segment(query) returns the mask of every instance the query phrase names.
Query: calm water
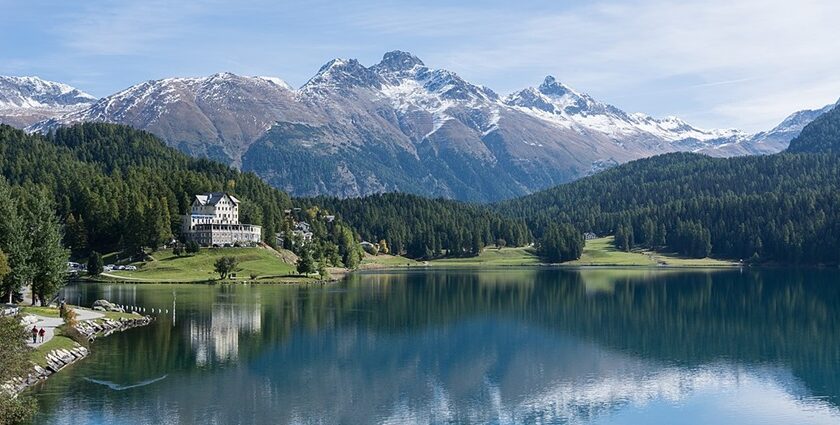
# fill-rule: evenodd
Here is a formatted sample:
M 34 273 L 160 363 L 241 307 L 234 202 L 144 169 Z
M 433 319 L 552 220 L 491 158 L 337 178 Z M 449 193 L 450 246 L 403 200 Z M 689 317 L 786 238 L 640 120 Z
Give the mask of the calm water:
M 378 423 L 781 424 L 840 424 L 840 274 L 836 271 L 693 271 L 596 269 L 579 271 L 546 270 L 405 272 L 356 275 L 338 286 L 305 288 L 286 286 L 88 285 L 66 288 L 67 299 L 88 304 L 98 298 L 156 309 L 169 309 L 152 325 L 96 341 L 91 358 L 55 376 L 35 391 L 42 411 L 37 423 L 79 424 Z

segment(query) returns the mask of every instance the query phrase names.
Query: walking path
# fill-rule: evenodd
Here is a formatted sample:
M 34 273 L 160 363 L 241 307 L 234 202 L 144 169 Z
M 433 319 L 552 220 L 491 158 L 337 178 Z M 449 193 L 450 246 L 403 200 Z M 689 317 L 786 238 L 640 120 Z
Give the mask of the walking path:
M 31 347 L 38 347 L 49 341 L 54 337 L 56 328 L 64 324 L 63 318 L 46 317 L 38 315 L 29 314 L 39 320 L 34 323 L 31 323 L 26 327 L 29 337 L 27 344 Z M 104 314 L 90 310 L 74 308 L 77 316 L 77 321 L 82 321 L 91 320 L 104 317 Z M 38 342 L 34 343 L 31 342 L 31 331 L 33 325 L 39 329 L 43 328 L 45 330 L 45 334 L 43 342 L 38 337 Z

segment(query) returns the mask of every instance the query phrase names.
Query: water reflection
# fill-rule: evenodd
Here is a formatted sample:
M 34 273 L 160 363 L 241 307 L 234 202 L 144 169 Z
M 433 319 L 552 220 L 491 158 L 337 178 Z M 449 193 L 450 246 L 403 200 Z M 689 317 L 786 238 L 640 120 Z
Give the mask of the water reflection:
M 234 361 L 238 359 L 240 335 L 258 335 L 261 330 L 261 305 L 258 301 L 252 304 L 241 305 L 221 300 L 212 305 L 209 319 L 201 321 L 189 321 L 189 338 L 192 349 L 195 354 L 195 361 L 197 365 L 202 366 L 212 362 Z
M 50 380 L 36 393 L 45 412 L 37 419 L 43 423 L 441 423 L 526 423 L 837 423 L 840 419 L 840 314 L 837 271 L 700 271 L 595 269 L 579 271 L 541 270 L 480 272 L 446 271 L 355 275 L 338 287 L 118 285 L 86 285 L 67 289 L 67 296 L 90 301 L 107 296 L 116 302 L 166 309 L 177 296 L 177 322 L 164 313 L 153 325 L 98 341 L 92 359 Z M 150 384 L 118 392 L 88 380 L 108 382 L 123 389 L 142 381 Z

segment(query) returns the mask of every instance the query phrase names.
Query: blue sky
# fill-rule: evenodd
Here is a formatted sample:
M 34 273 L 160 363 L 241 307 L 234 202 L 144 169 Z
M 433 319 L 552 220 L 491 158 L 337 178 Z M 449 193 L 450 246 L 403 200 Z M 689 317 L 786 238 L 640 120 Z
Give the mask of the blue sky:
M 631 112 L 644 112 L 657 116 L 676 115 L 703 127 L 734 127 L 752 131 L 770 128 L 794 110 L 819 107 L 840 99 L 840 2 L 829 0 L 777 0 L 473 1 L 228 1 L 212 0 L 172 1 L 150 0 L 22 1 L 0 0 L 0 75 L 33 75 L 70 84 L 100 97 L 144 80 L 175 76 L 200 76 L 225 71 L 241 74 L 277 76 L 298 87 L 332 57 L 355 58 L 368 65 L 378 62 L 383 52 L 398 49 L 413 52 L 430 67 L 451 69 L 470 81 L 493 88 L 501 94 L 537 84 L 548 74 L 579 90 Z

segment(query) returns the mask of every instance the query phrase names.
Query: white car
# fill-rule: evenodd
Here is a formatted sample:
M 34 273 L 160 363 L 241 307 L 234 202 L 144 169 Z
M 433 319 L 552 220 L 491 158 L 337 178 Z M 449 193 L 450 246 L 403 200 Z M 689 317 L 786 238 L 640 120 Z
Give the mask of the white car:
M 137 267 L 132 265 L 128 265 L 124 267 L 124 270 L 129 271 L 136 271 L 137 269 Z

